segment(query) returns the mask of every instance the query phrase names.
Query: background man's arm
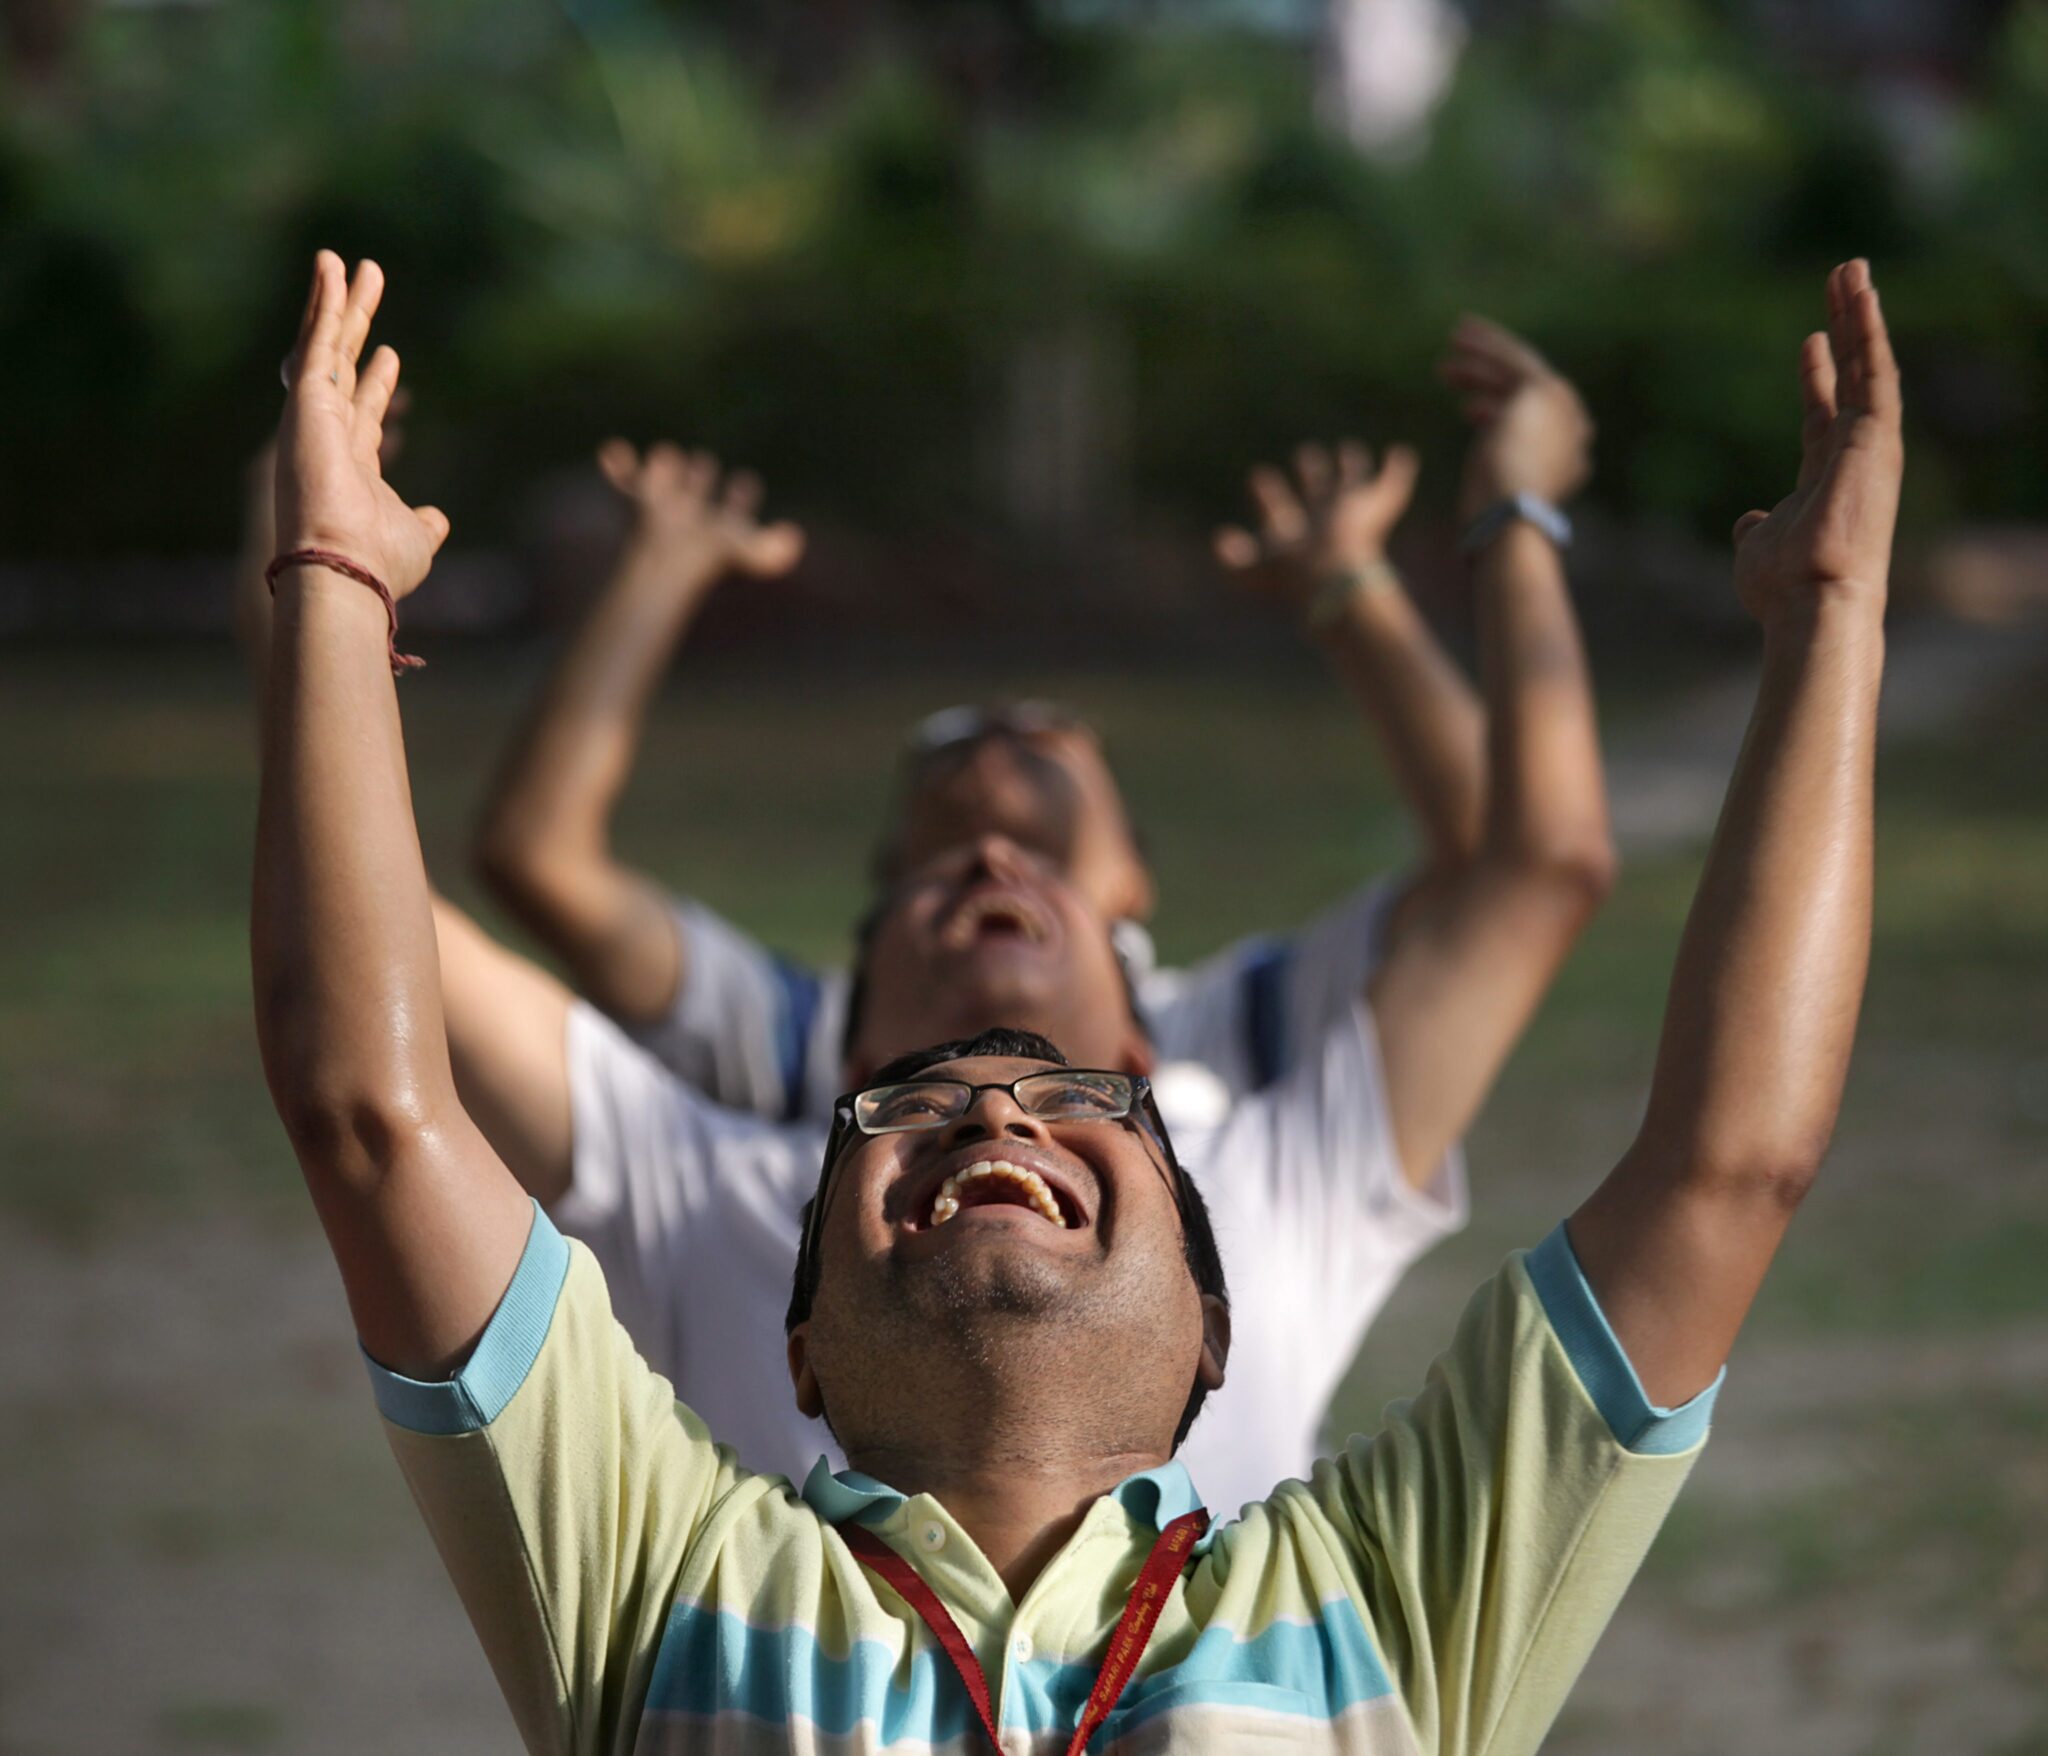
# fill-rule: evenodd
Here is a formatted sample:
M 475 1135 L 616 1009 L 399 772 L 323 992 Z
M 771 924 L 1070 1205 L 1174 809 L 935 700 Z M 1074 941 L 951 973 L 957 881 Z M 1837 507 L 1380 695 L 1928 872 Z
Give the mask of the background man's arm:
M 1903 458 L 1899 379 L 1867 263 L 1838 267 L 1828 282 L 1829 332 L 1807 338 L 1800 367 L 1806 411 L 1801 470 L 1793 493 L 1769 513 L 1749 512 L 1736 526 L 1738 593 L 1765 629 L 1760 695 L 1679 951 L 1645 1121 L 1624 1160 L 1567 1223 L 1575 1253 L 1652 1401 L 1675 1406 L 1703 1388 L 1722 1366 L 1792 1214 L 1818 1169 L 1837 1118 L 1866 974 L 1871 919 L 1874 752 L 1889 560 Z
M 257 1022 L 266 1075 L 332 1246 L 362 1342 L 385 1366 L 418 1378 L 444 1375 L 467 1355 L 508 1285 L 529 1236 L 531 1205 L 458 1102 L 447 1050 L 433 920 L 411 806 L 383 604 L 363 585 L 321 567 L 298 566 L 280 576 L 266 701 L 251 944 Z M 382 290 L 382 273 L 366 262 L 348 285 L 339 258 L 321 253 L 301 333 L 280 438 L 277 529 L 281 546 L 335 550 L 373 571 L 400 597 L 423 580 L 448 525 L 438 511 L 409 509 L 382 479 L 377 459 L 382 419 L 399 374 L 395 353 L 381 347 L 357 377 L 356 363 Z
M 1611 886 L 1615 865 L 1589 673 L 1558 550 L 1536 527 L 1516 519 L 1475 558 L 1474 574 L 1490 780 L 1480 847 L 1456 872 L 1419 888 L 1398 914 L 1368 989 L 1379 1031 L 1390 1111 L 1404 1175 L 1421 1187 L 1465 1131 L 1576 937 Z M 1585 480 L 1591 426 L 1575 393 L 1533 350 L 1499 327 L 1469 318 L 1455 330 L 1445 370 L 1477 426 L 1460 497 L 1466 518 L 1519 491 L 1560 502 Z
M 1389 447 L 1376 474 L 1364 446 L 1347 439 L 1332 454 L 1314 443 L 1297 448 L 1294 480 L 1271 466 L 1253 469 L 1248 485 L 1259 514 L 1259 533 L 1227 526 L 1215 534 L 1215 553 L 1225 568 L 1301 617 L 1333 663 L 1381 744 L 1397 786 L 1425 836 L 1428 868 L 1448 871 L 1472 855 L 1480 838 L 1485 787 L 1484 715 L 1472 686 L 1433 633 L 1386 560 L 1385 542 L 1409 504 L 1419 468 L 1408 446 Z
M 640 747 L 648 705 L 682 638 L 720 579 L 735 571 L 766 578 L 787 572 L 802 554 L 803 535 L 794 525 L 757 523 L 761 483 L 742 471 L 720 484 L 717 460 L 659 443 L 642 459 L 621 439 L 600 450 L 599 466 L 634 508 L 634 528 L 616 570 L 574 638 L 510 756 L 476 839 L 479 873 L 498 899 L 564 963 L 579 991 L 626 1024 L 649 1025 L 667 1015 L 689 973 L 665 889 L 614 858 L 610 823 Z

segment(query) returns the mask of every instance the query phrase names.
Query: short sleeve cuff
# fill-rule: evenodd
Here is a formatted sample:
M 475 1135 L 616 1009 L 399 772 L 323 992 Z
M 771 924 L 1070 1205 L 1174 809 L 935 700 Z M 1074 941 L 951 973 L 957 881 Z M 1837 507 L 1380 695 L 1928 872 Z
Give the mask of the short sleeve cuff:
M 493 1423 L 524 1383 L 545 1343 L 571 1259 L 567 1242 L 536 1204 L 529 1236 L 514 1275 L 468 1361 L 452 1380 L 418 1381 L 390 1371 L 364 1352 L 377 1405 L 384 1418 L 396 1426 L 425 1435 L 448 1436 L 481 1430 Z
M 1638 1455 L 1672 1455 L 1690 1451 L 1706 1437 L 1725 1368 L 1706 1389 L 1675 1410 L 1651 1404 L 1637 1374 L 1584 1275 L 1562 1224 L 1525 1258 L 1525 1268 L 1553 1329 L 1580 1382 L 1622 1447 Z

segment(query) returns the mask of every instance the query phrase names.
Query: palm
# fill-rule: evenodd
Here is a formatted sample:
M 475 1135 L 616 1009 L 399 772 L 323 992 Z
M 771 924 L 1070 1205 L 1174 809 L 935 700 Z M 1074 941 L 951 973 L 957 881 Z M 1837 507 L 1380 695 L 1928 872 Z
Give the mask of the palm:
M 1215 552 L 1224 566 L 1256 590 L 1298 607 L 1308 602 L 1324 577 L 1365 567 L 1383 558 L 1387 541 L 1411 501 L 1419 466 L 1412 449 L 1390 446 L 1376 472 L 1365 447 L 1347 440 L 1332 455 L 1319 446 L 1305 444 L 1297 451 L 1294 475 L 1264 466 L 1251 472 L 1250 490 L 1260 515 L 1258 532 L 1227 526 L 1215 535 Z
M 355 364 L 383 289 L 375 264 L 363 263 L 352 286 L 343 287 L 339 260 L 323 252 L 291 372 L 291 387 L 280 431 L 277 473 L 277 535 L 283 549 L 320 548 L 340 553 L 375 573 L 398 599 L 422 582 L 448 527 L 438 510 L 411 508 L 383 477 L 380 459 L 384 418 L 398 383 L 398 358 L 389 348 L 379 348 L 359 376 Z
M 763 524 L 758 516 L 763 490 L 760 478 L 745 470 L 731 471 L 720 488 L 718 460 L 706 452 L 685 453 L 667 441 L 650 446 L 643 459 L 629 442 L 615 438 L 599 450 L 598 462 L 607 479 L 634 506 L 638 541 L 693 572 L 693 562 L 718 574 L 730 569 L 763 579 L 787 573 L 803 555 L 804 535 L 799 526 L 785 522 Z
M 1736 584 L 1741 602 L 1761 619 L 1845 588 L 1883 592 L 1895 523 L 1903 458 L 1896 369 L 1866 265 L 1849 264 L 1829 280 L 1830 332 L 1809 336 L 1802 351 L 1802 387 L 1806 410 L 1799 475 L 1794 489 L 1769 512 L 1749 512 L 1737 526 Z

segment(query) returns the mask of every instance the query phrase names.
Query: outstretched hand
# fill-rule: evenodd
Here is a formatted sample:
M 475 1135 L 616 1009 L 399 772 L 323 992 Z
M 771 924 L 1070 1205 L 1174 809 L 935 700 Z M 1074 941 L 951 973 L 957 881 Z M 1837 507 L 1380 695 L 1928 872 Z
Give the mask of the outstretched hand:
M 806 542 L 802 528 L 788 521 L 763 524 L 758 517 L 764 490 L 759 476 L 739 469 L 726 475 L 721 492 L 719 461 L 706 451 L 685 452 L 670 442 L 655 443 L 642 455 L 625 439 L 615 438 L 602 445 L 596 457 L 606 479 L 634 507 L 635 527 L 630 540 L 640 557 L 690 586 L 708 586 L 730 571 L 768 579 L 786 574 L 800 560 Z
M 1770 511 L 1752 510 L 1736 521 L 1736 591 L 1745 607 L 1764 622 L 1804 610 L 1831 596 L 1884 600 L 1903 466 L 1899 374 L 1867 260 L 1858 259 L 1834 268 L 1827 280 L 1828 330 L 1807 336 L 1801 351 L 1802 455 L 1794 490 Z
M 1590 475 L 1594 424 L 1574 386 L 1519 336 L 1485 318 L 1467 315 L 1455 326 L 1439 371 L 1445 382 L 1460 394 L 1462 411 L 1475 430 L 1461 478 L 1460 517 L 1468 522 L 1497 502 L 1523 492 L 1560 505 L 1581 489 Z
M 351 283 L 337 254 L 322 250 L 315 259 L 313 282 L 299 336 L 286 368 L 289 387 L 279 433 L 276 472 L 276 539 L 280 552 L 311 548 L 335 551 L 379 576 L 396 599 L 408 595 L 424 579 L 450 526 L 438 508 L 410 508 L 383 477 L 380 458 L 386 414 L 399 384 L 399 361 L 394 349 L 381 345 L 358 372 L 358 360 L 384 289 L 383 271 L 372 261 L 361 262 Z
M 1332 576 L 1355 571 L 1384 560 L 1386 541 L 1411 502 L 1419 471 L 1418 455 L 1408 445 L 1389 446 L 1377 470 L 1365 446 L 1346 439 L 1332 453 L 1319 444 L 1304 444 L 1296 450 L 1294 477 L 1275 467 L 1259 466 L 1249 474 L 1249 491 L 1260 516 L 1258 534 L 1236 525 L 1219 528 L 1212 543 L 1216 558 L 1229 573 L 1298 611 L 1305 610 L 1322 584 Z

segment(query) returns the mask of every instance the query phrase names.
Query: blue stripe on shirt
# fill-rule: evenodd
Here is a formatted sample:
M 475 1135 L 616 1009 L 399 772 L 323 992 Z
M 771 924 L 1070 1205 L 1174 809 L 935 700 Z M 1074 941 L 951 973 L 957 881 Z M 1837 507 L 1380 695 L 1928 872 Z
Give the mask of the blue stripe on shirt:
M 488 1428 L 523 1385 L 546 1339 L 570 1263 L 568 1244 L 536 1203 L 526 1244 L 514 1275 L 469 1359 L 451 1380 L 422 1382 L 393 1373 L 364 1352 L 378 1409 L 391 1424 L 425 1435 L 446 1436 Z
M 1248 953 L 1239 974 L 1241 1020 L 1254 1091 L 1274 1083 L 1285 1068 L 1287 1049 L 1286 988 L 1296 952 L 1294 941 L 1275 938 L 1256 945 Z
M 1581 1267 L 1562 1223 L 1523 1262 L 1552 1327 L 1580 1381 L 1619 1444 L 1640 1455 L 1672 1455 L 1691 1450 L 1705 1438 L 1725 1368 L 1711 1384 L 1678 1409 L 1653 1406 Z
M 805 1092 L 810 1042 L 821 999 L 822 983 L 817 973 L 779 954 L 771 953 L 772 969 L 778 985 L 775 1020 L 776 1050 L 783 1094 L 783 1121 L 800 1120 L 806 1112 Z

